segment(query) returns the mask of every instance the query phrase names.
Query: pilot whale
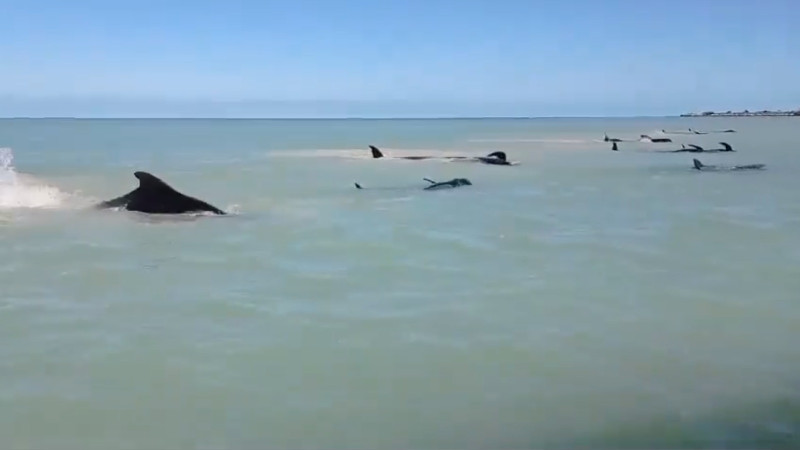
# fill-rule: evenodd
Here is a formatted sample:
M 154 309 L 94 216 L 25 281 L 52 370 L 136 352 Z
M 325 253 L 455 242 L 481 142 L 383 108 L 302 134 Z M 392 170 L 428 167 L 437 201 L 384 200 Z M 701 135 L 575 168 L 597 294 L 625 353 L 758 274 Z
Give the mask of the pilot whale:
M 691 148 L 687 148 L 682 145 L 682 149 L 669 151 L 667 152 L 681 152 L 704 153 L 731 152 L 735 152 L 730 144 L 723 142 L 718 143 L 723 146 L 721 148 L 717 148 L 705 149 L 702 147 L 692 144 L 687 145 Z
M 123 208 L 127 210 L 153 214 L 177 214 L 199 212 L 209 212 L 219 215 L 225 215 L 225 212 L 199 199 L 182 194 L 157 177 L 147 172 L 137 171 L 133 174 L 139 181 L 139 186 L 125 195 L 99 203 L 95 207 L 99 209 L 118 208 Z
M 500 151 L 496 151 L 484 156 L 475 157 L 459 156 L 444 156 L 440 157 L 424 155 L 426 156 L 406 156 L 394 157 L 399 159 L 414 160 L 440 159 L 447 160 L 462 161 L 479 162 L 492 165 L 513 165 L 507 159 L 505 152 Z M 384 158 L 383 153 L 376 147 L 372 145 L 369 146 L 373 158 L 375 159 Z
M 701 171 L 723 171 L 756 170 L 764 169 L 765 164 L 756 164 L 740 165 L 732 166 L 728 167 L 724 166 L 706 165 L 697 159 L 693 159 L 693 164 L 695 169 Z
M 448 181 L 442 182 L 438 182 L 431 180 L 425 177 L 424 180 L 432 184 L 423 190 L 436 190 L 444 188 L 454 188 L 462 186 L 473 185 L 468 179 L 464 178 L 455 178 Z
M 712 133 L 736 133 L 736 129 L 713 130 L 708 132 L 695 130 L 691 128 L 688 128 L 688 131 L 677 130 L 673 131 L 668 131 L 662 128 L 661 132 L 665 134 L 689 134 L 702 135 Z
M 448 181 L 441 182 L 437 182 L 433 180 L 426 178 L 422 179 L 430 183 L 430 185 L 422 189 L 425 190 L 436 190 L 450 188 L 456 188 L 456 187 L 472 185 L 471 180 L 464 178 L 455 178 Z M 357 189 L 365 189 L 357 182 L 353 183 Z

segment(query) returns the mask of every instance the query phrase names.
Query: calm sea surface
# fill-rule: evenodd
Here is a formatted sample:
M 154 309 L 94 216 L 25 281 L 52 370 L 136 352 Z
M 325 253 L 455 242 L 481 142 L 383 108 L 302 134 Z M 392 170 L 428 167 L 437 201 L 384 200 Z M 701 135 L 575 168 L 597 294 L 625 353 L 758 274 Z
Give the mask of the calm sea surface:
M 126 449 L 403 448 L 798 448 L 800 437 L 800 118 L 645 119 L 391 120 L 0 120 L 0 419 L 1 449 Z M 179 190 L 232 212 L 231 216 L 156 218 L 131 212 L 91 210 L 92 204 L 136 188 L 135 170 L 151 171 Z M 518 165 L 506 167 L 460 162 L 392 160 L 401 155 L 480 155 L 503 149 Z M 765 163 L 766 171 L 702 173 L 692 169 L 692 157 L 717 165 Z M 464 176 L 474 185 L 447 191 L 423 191 L 423 177 L 441 180 Z M 653 153 L 691 143 L 715 149 L 720 141 L 732 144 L 736 153 Z M 640 134 L 672 137 L 673 143 L 623 142 L 615 153 L 602 135 L 637 140 Z M 660 133 L 690 128 L 706 131 L 736 129 L 737 133 L 693 135 Z M 370 159 L 369 144 L 380 147 L 388 158 Z

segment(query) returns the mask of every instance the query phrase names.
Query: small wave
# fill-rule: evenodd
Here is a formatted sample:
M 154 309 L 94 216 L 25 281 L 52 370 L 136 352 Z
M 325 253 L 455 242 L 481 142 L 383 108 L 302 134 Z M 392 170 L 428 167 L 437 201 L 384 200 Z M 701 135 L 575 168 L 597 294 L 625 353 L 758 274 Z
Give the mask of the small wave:
M 46 184 L 28 175 L 18 173 L 13 166 L 13 151 L 9 148 L 0 148 L 0 209 L 25 208 L 57 208 L 65 202 L 67 195 L 55 187 Z
M 120 210 L 129 215 L 136 221 L 147 224 L 162 225 L 179 225 L 192 222 L 198 222 L 207 218 L 218 218 L 222 219 L 231 217 L 236 215 L 228 214 L 223 216 L 208 212 L 197 212 L 177 214 L 151 214 L 132 211 Z
M 225 207 L 224 211 L 229 215 L 240 215 L 242 214 L 241 207 L 239 204 L 230 204 Z

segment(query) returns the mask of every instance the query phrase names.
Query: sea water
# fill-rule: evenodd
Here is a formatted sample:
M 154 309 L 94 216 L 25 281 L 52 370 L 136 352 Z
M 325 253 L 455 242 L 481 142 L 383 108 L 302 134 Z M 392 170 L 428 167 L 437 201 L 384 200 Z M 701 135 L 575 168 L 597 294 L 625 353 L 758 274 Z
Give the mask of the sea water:
M 793 118 L 650 118 L 636 119 L 332 120 L 0 120 L 0 425 L 1 449 L 516 448 L 637 447 L 791 448 L 800 445 L 800 124 Z M 179 190 L 231 212 L 228 216 L 157 217 L 122 211 L 97 211 L 90 206 L 136 188 L 135 170 L 149 171 Z M 441 160 L 409 161 L 393 157 L 415 155 L 481 155 L 503 149 L 516 166 L 497 166 Z M 767 164 L 763 171 L 701 173 L 691 168 L 694 157 L 709 165 Z M 424 179 L 468 178 L 473 185 L 445 191 L 424 191 Z M 691 143 L 715 149 L 730 142 L 736 153 L 656 153 Z M 671 137 L 674 142 L 659 144 L 638 141 L 640 134 Z M 690 128 L 706 131 L 735 129 L 737 133 L 661 134 Z M 613 153 L 602 134 L 627 140 Z M 367 145 L 380 147 L 387 157 L 372 160 Z

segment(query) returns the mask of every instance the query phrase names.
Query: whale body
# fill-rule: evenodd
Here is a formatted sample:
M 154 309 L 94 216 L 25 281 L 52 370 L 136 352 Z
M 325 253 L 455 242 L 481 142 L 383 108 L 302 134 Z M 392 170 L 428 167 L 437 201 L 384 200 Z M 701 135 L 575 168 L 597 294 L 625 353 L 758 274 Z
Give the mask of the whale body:
M 724 166 L 706 165 L 697 159 L 693 159 L 693 165 L 696 170 L 703 171 L 729 171 L 752 170 L 759 170 L 765 168 L 765 164 L 754 164 L 742 165 L 730 166 L 728 167 Z
M 445 156 L 439 157 L 427 155 L 419 156 L 405 156 L 393 157 L 398 159 L 415 160 L 440 159 L 445 160 L 460 161 L 479 162 L 492 165 L 512 165 L 507 159 L 505 152 L 500 151 L 496 151 L 484 156 L 475 157 L 459 156 Z M 369 145 L 373 159 L 379 159 L 384 157 L 383 153 L 376 146 Z
M 157 177 L 147 172 L 138 171 L 133 174 L 139 181 L 139 186 L 127 194 L 95 205 L 97 209 L 122 208 L 127 210 L 153 214 L 178 214 L 198 212 L 209 212 L 219 215 L 225 215 L 225 212 L 202 200 L 182 194 Z

